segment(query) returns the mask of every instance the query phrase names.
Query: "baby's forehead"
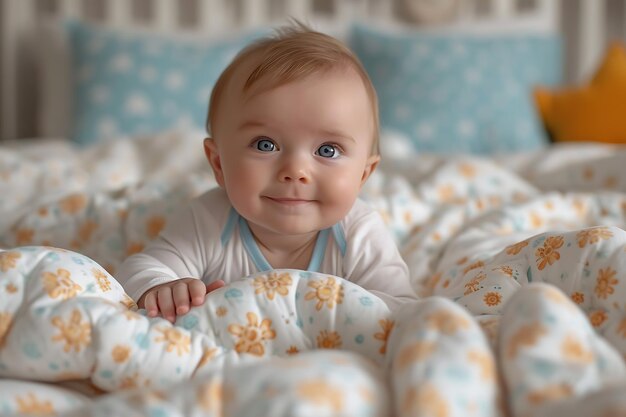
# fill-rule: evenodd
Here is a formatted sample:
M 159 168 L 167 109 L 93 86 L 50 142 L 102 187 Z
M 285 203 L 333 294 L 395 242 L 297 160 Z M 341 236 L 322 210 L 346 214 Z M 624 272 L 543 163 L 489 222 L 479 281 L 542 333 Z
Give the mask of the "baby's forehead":
M 265 64 L 262 54 L 258 53 L 255 55 L 253 54 L 243 60 L 235 67 L 226 87 L 227 93 L 231 98 L 237 98 L 240 100 L 246 100 L 258 94 L 272 90 L 279 87 L 312 78 L 324 76 L 330 74 L 340 74 L 352 77 L 358 77 L 358 72 L 348 62 L 344 62 L 323 66 L 312 66 L 308 68 L 290 68 L 288 72 L 283 68 L 281 70 L 273 70 L 266 66 L 261 74 L 254 74 L 255 79 L 251 80 L 251 76 L 262 66 Z

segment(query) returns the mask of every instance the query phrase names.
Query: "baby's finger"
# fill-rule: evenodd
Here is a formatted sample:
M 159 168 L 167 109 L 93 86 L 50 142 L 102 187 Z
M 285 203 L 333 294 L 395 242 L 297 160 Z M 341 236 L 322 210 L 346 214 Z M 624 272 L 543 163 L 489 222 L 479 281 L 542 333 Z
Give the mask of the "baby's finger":
M 179 282 L 173 286 L 172 291 L 175 309 L 176 315 L 181 315 L 185 314 L 189 311 L 190 301 L 190 288 L 186 282 Z
M 216 280 L 206 285 L 206 293 L 208 293 L 218 289 L 224 286 L 225 286 L 225 282 L 222 280 Z
M 144 308 L 146 309 L 148 317 L 156 317 L 158 313 L 157 297 L 156 296 L 155 291 L 151 291 L 145 295 L 143 302 L 144 302 Z
M 173 323 L 175 320 L 175 313 L 173 300 L 172 295 L 172 291 L 170 287 L 166 286 L 159 288 L 157 297 L 159 309 L 163 317 L 167 320 Z
M 191 299 L 191 304 L 194 306 L 202 305 L 204 301 L 206 292 L 205 289 L 205 285 L 200 279 L 195 279 L 188 281 L 189 294 Z

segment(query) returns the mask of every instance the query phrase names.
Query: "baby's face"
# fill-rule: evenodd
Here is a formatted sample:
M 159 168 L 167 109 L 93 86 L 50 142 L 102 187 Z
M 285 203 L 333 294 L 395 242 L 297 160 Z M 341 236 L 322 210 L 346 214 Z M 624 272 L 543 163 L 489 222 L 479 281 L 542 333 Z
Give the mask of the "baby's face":
M 377 163 L 379 157 L 370 155 L 373 137 L 373 120 L 370 102 L 364 86 L 359 76 L 351 70 L 342 70 L 313 76 L 244 98 L 228 90 L 219 114 L 213 143 L 220 162 L 211 161 L 219 183 L 224 187 L 234 207 L 250 224 L 254 231 L 293 235 L 313 232 L 331 226 L 343 218 L 352 207 L 362 185 Z

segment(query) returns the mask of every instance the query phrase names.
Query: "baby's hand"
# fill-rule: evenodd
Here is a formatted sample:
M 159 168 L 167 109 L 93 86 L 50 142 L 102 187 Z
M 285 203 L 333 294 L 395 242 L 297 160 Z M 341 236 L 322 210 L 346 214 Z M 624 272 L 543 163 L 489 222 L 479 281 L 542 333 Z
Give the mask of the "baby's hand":
M 206 294 L 219 288 L 225 285 L 224 281 L 218 280 L 206 285 L 199 279 L 193 278 L 183 278 L 178 280 L 154 287 L 142 295 L 138 301 L 138 306 L 147 310 L 148 317 L 156 317 L 160 311 L 163 318 L 173 323 L 178 315 L 185 315 L 190 309 L 190 307 L 202 305 L 205 299 Z

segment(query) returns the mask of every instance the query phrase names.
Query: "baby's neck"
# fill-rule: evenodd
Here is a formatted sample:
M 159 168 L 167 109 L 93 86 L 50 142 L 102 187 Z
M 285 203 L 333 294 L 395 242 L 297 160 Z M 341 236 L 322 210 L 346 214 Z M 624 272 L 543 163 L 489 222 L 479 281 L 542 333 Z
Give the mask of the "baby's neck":
M 269 264 L 273 268 L 277 268 L 299 269 L 306 270 L 310 262 L 319 232 L 317 231 L 301 235 L 283 235 L 259 232 L 250 224 L 250 229 L 259 248 Z

